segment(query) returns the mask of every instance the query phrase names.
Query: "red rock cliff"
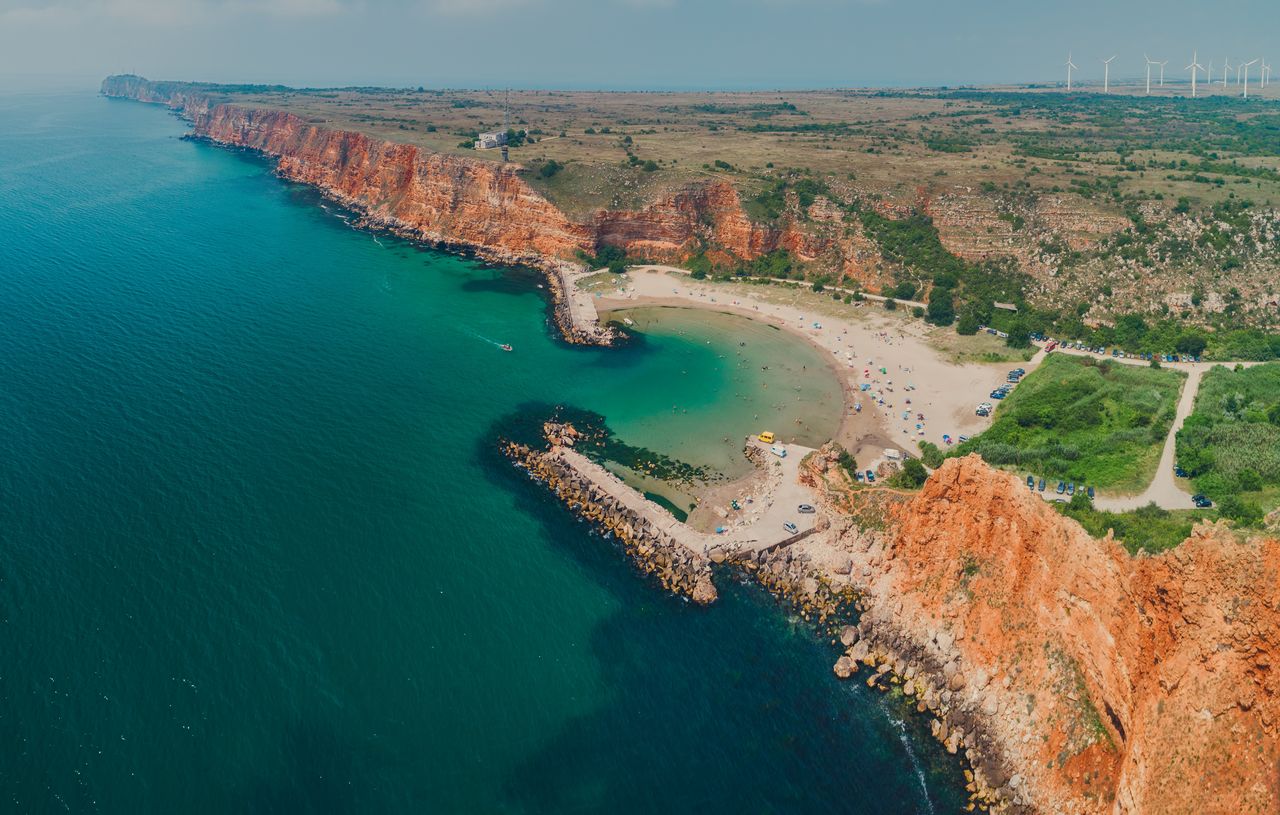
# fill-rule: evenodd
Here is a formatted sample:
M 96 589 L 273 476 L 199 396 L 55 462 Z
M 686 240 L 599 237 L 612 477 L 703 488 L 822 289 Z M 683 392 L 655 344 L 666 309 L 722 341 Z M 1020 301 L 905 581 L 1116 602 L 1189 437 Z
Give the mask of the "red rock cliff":
M 573 258 L 578 251 L 594 252 L 604 244 L 624 248 L 634 254 L 655 260 L 682 261 L 705 242 L 747 260 L 784 246 L 807 260 L 833 246 L 790 226 L 773 228 L 753 223 L 744 212 L 737 191 L 727 181 L 691 185 L 636 211 L 598 211 L 584 221 L 573 221 L 520 177 L 518 166 L 425 151 L 411 145 L 374 139 L 357 132 L 328 129 L 289 112 L 210 103 L 199 84 L 150 82 L 139 77 L 118 76 L 103 82 L 103 94 L 168 105 L 192 120 L 195 135 L 221 144 L 251 149 L 278 159 L 278 173 L 287 179 L 311 184 L 380 225 L 428 242 L 468 248 L 492 259 L 543 265 Z
M 1032 811 L 1086 813 L 1274 813 L 1280 810 L 1280 679 L 1271 667 L 1280 651 L 1280 540 L 1259 538 L 1242 543 L 1227 529 L 1204 525 L 1179 547 L 1156 557 L 1131 557 L 1115 540 L 1095 540 L 1074 522 L 1059 515 L 1017 481 L 972 457 L 946 461 L 917 496 L 897 506 L 887 532 L 870 534 L 851 528 L 840 539 L 864 565 L 868 628 L 881 628 L 889 651 L 908 655 L 945 684 L 941 708 L 952 711 L 951 726 L 975 721 L 1006 769 L 986 781 Z

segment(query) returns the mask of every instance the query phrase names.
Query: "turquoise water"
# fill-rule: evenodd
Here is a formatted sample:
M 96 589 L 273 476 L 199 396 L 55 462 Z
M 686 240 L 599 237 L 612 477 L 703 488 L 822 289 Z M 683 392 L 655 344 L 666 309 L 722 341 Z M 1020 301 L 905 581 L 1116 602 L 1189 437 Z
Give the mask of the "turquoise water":
M 723 429 L 706 384 L 732 381 L 723 336 L 657 332 L 621 351 L 570 349 L 551 337 L 535 275 L 485 266 L 352 230 L 309 190 L 277 181 L 263 160 L 179 139 L 185 127 L 161 109 L 77 93 L 0 96 L 0 810 L 25 812 L 951 812 L 959 806 L 957 769 L 893 700 L 830 676 L 834 653 L 754 589 L 723 580 L 723 601 L 707 611 L 692 608 L 636 576 L 622 556 L 497 457 L 492 442 L 530 404 L 569 404 L 603 413 L 628 441 L 675 454 L 685 442 Z M 659 385 L 665 403 L 690 406 L 652 435 L 635 396 Z

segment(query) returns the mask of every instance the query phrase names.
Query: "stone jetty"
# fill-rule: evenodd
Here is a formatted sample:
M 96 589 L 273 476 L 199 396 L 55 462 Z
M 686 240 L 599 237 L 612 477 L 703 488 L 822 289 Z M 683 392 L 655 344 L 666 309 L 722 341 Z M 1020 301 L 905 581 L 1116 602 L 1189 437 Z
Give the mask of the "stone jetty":
M 570 426 L 547 425 L 551 445 L 545 450 L 510 442 L 503 443 L 503 452 L 534 479 L 546 485 L 573 511 L 619 541 L 640 570 L 655 577 L 662 586 L 701 605 L 709 604 L 718 597 L 711 575 L 713 540 L 684 526 L 655 504 L 645 499 L 606 470 L 571 448 L 576 433 Z

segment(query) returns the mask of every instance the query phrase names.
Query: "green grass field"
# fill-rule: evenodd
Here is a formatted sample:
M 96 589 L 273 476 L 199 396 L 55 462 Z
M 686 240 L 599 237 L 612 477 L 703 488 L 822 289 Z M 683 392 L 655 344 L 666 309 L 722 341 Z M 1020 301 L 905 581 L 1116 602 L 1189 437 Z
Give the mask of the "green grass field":
M 1224 515 L 1255 523 L 1258 514 L 1280 504 L 1280 363 L 1270 363 L 1253 367 L 1236 369 L 1216 367 L 1204 376 L 1193 412 L 1177 436 L 1178 463 L 1193 477 L 1197 489 L 1219 503 Z
M 1116 513 L 1097 510 L 1079 494 L 1068 504 L 1052 504 L 1060 513 L 1076 520 L 1094 537 L 1103 538 L 1109 529 L 1131 555 L 1143 551 L 1154 554 L 1176 547 L 1188 537 L 1196 520 L 1215 517 L 1216 513 L 1210 510 L 1188 510 L 1170 511 L 1151 505 L 1127 512 Z
M 979 436 L 957 447 L 951 455 L 977 452 L 990 464 L 1050 479 L 1062 479 L 1120 492 L 1140 492 L 1152 479 L 1164 441 L 1173 420 L 1176 403 L 1185 375 L 1174 371 L 1138 367 L 1059 354 L 1049 356 L 1038 369 L 1029 374 L 997 408 L 993 426 Z

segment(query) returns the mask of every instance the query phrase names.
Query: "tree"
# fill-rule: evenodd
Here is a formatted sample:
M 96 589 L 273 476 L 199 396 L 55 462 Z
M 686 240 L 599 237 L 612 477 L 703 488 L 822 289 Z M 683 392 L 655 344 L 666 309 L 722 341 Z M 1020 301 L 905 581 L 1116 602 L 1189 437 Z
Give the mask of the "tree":
M 931 292 L 925 319 L 932 324 L 940 326 L 947 326 L 952 324 L 955 319 L 954 301 L 951 289 L 944 287 L 935 287 Z
M 896 310 L 897 306 L 896 301 L 892 298 L 887 298 L 884 302 L 884 308 L 889 311 Z
M 944 456 L 940 448 L 934 443 L 927 441 L 921 441 L 918 445 L 921 453 L 921 457 L 924 463 L 931 468 L 935 469 L 941 466 L 944 460 Z
M 960 315 L 957 324 L 957 333 L 963 335 L 975 335 L 977 332 L 981 323 L 975 312 L 971 309 L 966 309 Z
M 1198 333 L 1187 332 L 1181 335 L 1176 342 L 1175 346 L 1178 353 L 1198 357 L 1202 355 L 1207 345 L 1207 341 L 1205 337 Z
M 901 470 L 892 477 L 891 482 L 893 486 L 910 489 L 918 488 L 924 484 L 928 476 L 927 472 L 923 464 L 917 459 L 912 458 L 905 461 Z
M 1023 319 L 1017 319 L 1008 331 L 1008 337 L 1006 340 L 1006 345 L 1013 348 L 1027 348 L 1031 345 L 1030 330 Z
M 1260 508 L 1255 504 L 1244 501 L 1234 495 L 1229 495 L 1220 499 L 1218 507 L 1220 515 L 1236 522 L 1242 526 L 1250 526 L 1258 524 L 1263 519 L 1263 514 Z
M 846 472 L 852 479 L 858 471 L 858 466 L 852 454 L 842 448 L 838 455 L 838 463 Z

